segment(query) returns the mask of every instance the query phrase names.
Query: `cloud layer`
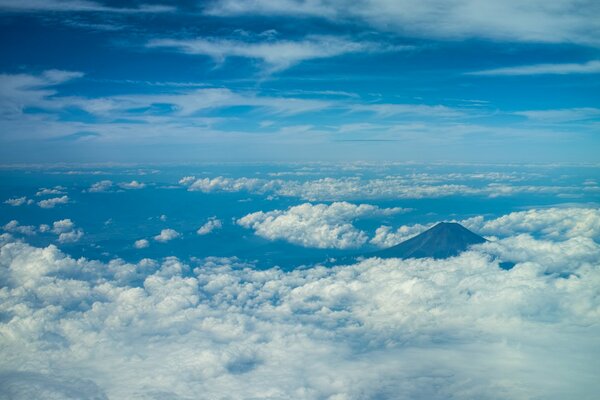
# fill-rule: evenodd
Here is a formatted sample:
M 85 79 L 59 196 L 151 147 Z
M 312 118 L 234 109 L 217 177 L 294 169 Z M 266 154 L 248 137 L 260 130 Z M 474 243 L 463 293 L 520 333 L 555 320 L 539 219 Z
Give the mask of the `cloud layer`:
M 188 265 L 174 258 L 130 264 L 117 260 L 106 263 L 68 257 L 53 246 L 38 248 L 16 241 L 6 234 L 0 236 L 0 341 L 0 395 L 16 399 L 43 398 L 116 399 L 197 398 L 199 392 L 207 398 L 334 399 L 438 399 L 457 398 L 502 399 L 508 398 L 593 399 L 600 388 L 596 376 L 600 271 L 600 250 L 597 243 L 579 238 L 556 242 L 511 237 L 496 245 L 520 255 L 517 265 L 508 272 L 499 268 L 494 249 L 482 248 L 448 260 L 366 260 L 356 265 L 298 270 L 286 273 L 277 269 L 259 270 L 231 259 L 210 258 Z M 556 250 L 541 258 L 554 245 Z

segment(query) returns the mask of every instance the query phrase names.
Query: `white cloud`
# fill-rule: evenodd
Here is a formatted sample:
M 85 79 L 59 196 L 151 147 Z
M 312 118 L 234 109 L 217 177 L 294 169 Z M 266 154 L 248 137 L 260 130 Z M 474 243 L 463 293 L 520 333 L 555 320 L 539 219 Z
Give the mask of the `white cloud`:
M 124 189 L 141 189 L 146 187 L 146 184 L 141 182 L 135 181 L 137 180 L 133 180 L 130 182 L 125 182 L 119 183 L 119 187 L 123 188 Z
M 0 307 L 3 344 L 0 348 L 0 396 L 17 399 L 44 398 L 118 399 L 195 398 L 199 392 L 206 398 L 229 398 L 362 399 L 366 398 L 423 399 L 469 398 L 488 399 L 523 398 L 566 399 L 593 399 L 600 389 L 596 375 L 600 276 L 600 245 L 578 238 L 553 244 L 560 246 L 552 250 L 550 242 L 521 237 L 502 241 L 503 250 L 514 246 L 520 262 L 506 272 L 482 248 L 448 260 L 366 260 L 358 264 L 331 268 L 318 267 L 284 272 L 279 269 L 256 269 L 231 259 L 211 258 L 197 261 L 195 269 L 172 257 L 161 263 L 145 260 L 133 265 L 117 259 L 108 263 L 70 258 L 53 246 L 36 248 L 3 236 L 0 242 Z M 551 272 L 563 264 L 572 275 L 560 276 Z M 548 257 L 537 258 L 548 250 Z
M 229 16 L 234 15 L 286 15 L 296 17 L 308 16 L 328 19 L 335 23 L 362 22 L 384 31 L 391 31 L 403 35 L 446 40 L 459 40 L 467 38 L 478 38 L 505 41 L 515 41 L 553 43 L 574 43 L 599 46 L 600 42 L 598 34 L 600 28 L 596 19 L 599 9 L 597 3 L 592 0 L 563 0 L 550 3 L 543 0 L 531 0 L 526 3 L 514 0 L 500 2 L 490 1 L 457 0 L 450 3 L 442 0 L 427 1 L 409 0 L 390 1 L 386 0 L 361 0 L 357 1 L 341 0 L 257 0 L 250 2 L 242 0 L 219 0 L 211 3 L 206 12 L 213 15 Z
M 76 228 L 72 220 L 68 219 L 62 219 L 64 220 L 54 221 L 51 230 L 54 233 L 58 235 L 58 242 L 63 244 L 68 243 L 74 243 L 79 241 L 84 235 L 84 231 L 80 228 Z M 42 226 L 40 226 L 40 230 L 42 230 Z
M 216 218 L 216 216 L 214 216 L 209 218 L 207 222 L 200 227 L 197 231 L 198 236 L 199 235 L 205 235 L 209 234 L 214 231 L 222 228 L 222 221 Z
M 362 179 L 358 177 L 326 178 L 305 181 L 293 180 L 249 178 L 229 178 L 220 176 L 213 178 L 201 178 L 190 184 L 187 180 L 188 191 L 217 192 L 235 192 L 246 191 L 259 194 L 274 194 L 279 196 L 296 197 L 311 201 L 324 201 L 362 199 L 405 199 L 436 198 L 452 196 L 472 196 L 476 195 L 492 197 L 511 196 L 524 193 L 539 194 L 577 194 L 584 190 L 578 186 L 555 186 L 517 185 L 513 183 L 495 182 L 507 180 L 517 181 L 512 175 L 476 174 L 469 175 L 453 174 L 434 176 L 423 174 L 416 174 L 412 176 L 389 176 L 384 178 Z M 468 185 L 460 180 L 485 180 L 487 179 L 494 181 L 483 185 Z
M 569 109 L 560 109 L 538 110 L 533 110 L 516 112 L 513 114 L 524 116 L 530 120 L 551 123 L 559 123 L 575 121 L 582 121 L 596 119 L 600 117 L 600 109 L 596 108 L 573 108 Z
M 397 214 L 407 210 L 399 208 L 386 208 L 382 209 L 368 204 L 355 205 L 347 202 L 335 202 L 330 205 L 322 204 L 315 205 L 307 203 L 292 207 L 287 210 L 277 210 L 266 212 L 257 212 L 249 214 L 237 220 L 238 224 L 244 227 L 253 229 L 257 235 L 272 240 L 285 240 L 291 243 L 306 247 L 343 249 L 360 247 L 368 241 L 366 233 L 354 227 L 352 223 L 355 219 L 376 216 Z
M 457 221 L 477 234 L 493 237 L 513 237 L 520 234 L 531 234 L 538 237 L 562 241 L 575 238 L 600 239 L 600 209 L 571 207 L 559 208 L 554 207 L 543 209 L 533 209 L 515 212 L 495 218 L 489 219 L 479 216 Z M 375 235 L 369 242 L 375 245 L 384 248 L 390 247 L 410 238 L 428 229 L 429 225 L 416 224 L 401 226 L 395 230 L 385 225 L 377 228 Z M 516 247 L 511 243 L 511 249 Z
M 386 248 L 391 247 L 415 236 L 429 228 L 430 226 L 418 224 L 409 226 L 405 225 L 401 226 L 394 231 L 390 226 L 384 225 L 376 229 L 374 237 L 370 241 L 370 243 L 382 248 Z
M 540 75 L 555 74 L 559 75 L 570 74 L 595 74 L 600 73 L 600 61 L 596 60 L 580 64 L 573 63 L 557 64 L 540 64 L 506 67 L 472 72 L 466 73 L 470 75 L 493 76 L 510 76 L 533 75 Z
M 218 63 L 222 63 L 227 57 L 241 57 L 261 60 L 270 72 L 280 71 L 306 60 L 333 57 L 349 53 L 391 51 L 406 50 L 412 46 L 396 47 L 385 47 L 380 44 L 369 42 L 357 42 L 334 36 L 310 35 L 299 41 L 279 40 L 265 40 L 254 42 L 216 38 L 201 38 L 185 40 L 177 39 L 153 39 L 146 45 L 150 47 L 162 47 L 176 49 L 185 53 L 203 55 L 213 58 Z
M 20 225 L 18 221 L 16 220 L 11 220 L 1 228 L 7 232 L 14 233 L 19 233 L 25 235 L 35 235 L 36 233 L 36 229 L 34 226 L 28 225 Z
M 58 237 L 58 242 L 63 244 L 68 243 L 74 243 L 79 241 L 84 235 L 84 233 L 82 229 L 75 229 L 77 230 L 67 231 L 69 232 L 60 233 Z
M 134 243 L 134 247 L 137 249 L 141 249 L 149 247 L 149 241 L 146 239 L 139 239 L 141 240 L 136 240 Z
M 52 198 L 44 200 L 42 200 L 37 203 L 39 207 L 48 209 L 49 208 L 53 208 L 57 205 L 62 204 L 67 204 L 69 201 L 69 197 L 65 195 L 64 196 Z
M 70 219 L 62 219 L 64 220 L 55 221 L 53 224 L 52 231 L 57 234 L 58 234 L 70 231 L 74 229 L 75 225 Z
M 93 193 L 98 192 L 105 192 L 109 190 L 113 187 L 113 182 L 109 180 L 102 180 L 91 185 L 88 191 Z
M 482 234 L 489 235 L 509 236 L 533 232 L 544 237 L 559 239 L 579 237 L 600 238 L 600 209 L 586 208 L 547 208 L 545 209 L 537 209 L 515 212 L 490 220 L 486 220 L 482 217 L 476 217 L 461 221 L 465 226 Z
M 188 185 L 193 183 L 196 179 L 196 177 L 194 176 L 185 176 L 178 181 L 179 184 L 184 185 Z
M 98 12 L 121 13 L 151 13 L 168 12 L 173 11 L 172 7 L 161 5 L 145 5 L 143 4 L 136 8 L 122 8 L 106 6 L 96 1 L 82 0 L 27 0 L 16 2 L 9 0 L 0 0 L 0 10 L 7 12 Z
M 37 191 L 35 195 L 37 196 L 54 195 L 65 194 L 65 190 L 67 189 L 61 186 L 57 186 L 53 188 L 41 188 Z
M 23 197 L 7 199 L 4 203 L 14 207 L 19 206 L 26 204 L 30 204 L 34 201 L 30 200 L 28 200 L 27 197 L 23 196 Z
M 172 229 L 165 229 L 161 230 L 160 234 L 155 236 L 153 240 L 160 242 L 167 242 L 174 239 L 178 238 L 180 235 L 178 232 Z

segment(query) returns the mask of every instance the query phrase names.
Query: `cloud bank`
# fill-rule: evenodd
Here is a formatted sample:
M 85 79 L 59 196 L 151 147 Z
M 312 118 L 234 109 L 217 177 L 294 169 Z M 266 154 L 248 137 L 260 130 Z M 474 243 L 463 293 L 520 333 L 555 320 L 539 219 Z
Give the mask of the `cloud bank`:
M 504 399 L 508 398 L 593 399 L 600 389 L 596 375 L 600 276 L 600 245 L 580 237 L 558 242 L 519 237 L 503 240 L 504 249 L 518 250 L 519 263 L 509 271 L 501 270 L 494 255 L 481 248 L 447 260 L 366 260 L 358 264 L 331 268 L 318 267 L 287 272 L 276 269 L 259 270 L 232 259 L 208 258 L 189 265 L 175 258 L 131 264 L 116 259 L 108 263 L 70 258 L 53 246 L 36 248 L 5 235 L 0 235 L 0 396 L 16 399 L 44 398 L 115 399 L 197 398 L 200 392 L 205 398 L 334 399 L 444 399 L 453 398 Z M 546 257 L 539 257 L 553 245 L 559 247 Z

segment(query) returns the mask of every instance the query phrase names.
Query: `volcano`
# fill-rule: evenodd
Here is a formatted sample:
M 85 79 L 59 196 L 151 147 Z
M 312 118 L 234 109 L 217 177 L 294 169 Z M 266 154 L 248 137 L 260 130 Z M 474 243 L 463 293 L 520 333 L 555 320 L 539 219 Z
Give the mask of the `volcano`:
M 441 222 L 422 233 L 395 246 L 369 254 L 368 257 L 392 258 L 425 258 L 429 257 L 439 259 L 455 256 L 466 250 L 472 245 L 483 243 L 487 240 L 457 223 Z

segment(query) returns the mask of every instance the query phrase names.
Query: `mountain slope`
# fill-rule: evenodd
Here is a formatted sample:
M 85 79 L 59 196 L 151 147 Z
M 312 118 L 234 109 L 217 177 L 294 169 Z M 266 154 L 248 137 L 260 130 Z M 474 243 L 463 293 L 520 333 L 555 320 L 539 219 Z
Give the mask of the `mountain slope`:
M 457 223 L 453 223 L 441 222 L 424 232 L 395 246 L 379 251 L 368 254 L 367 257 L 396 258 L 421 258 L 430 257 L 438 259 L 455 256 L 468 249 L 469 246 L 485 242 L 487 240 Z

